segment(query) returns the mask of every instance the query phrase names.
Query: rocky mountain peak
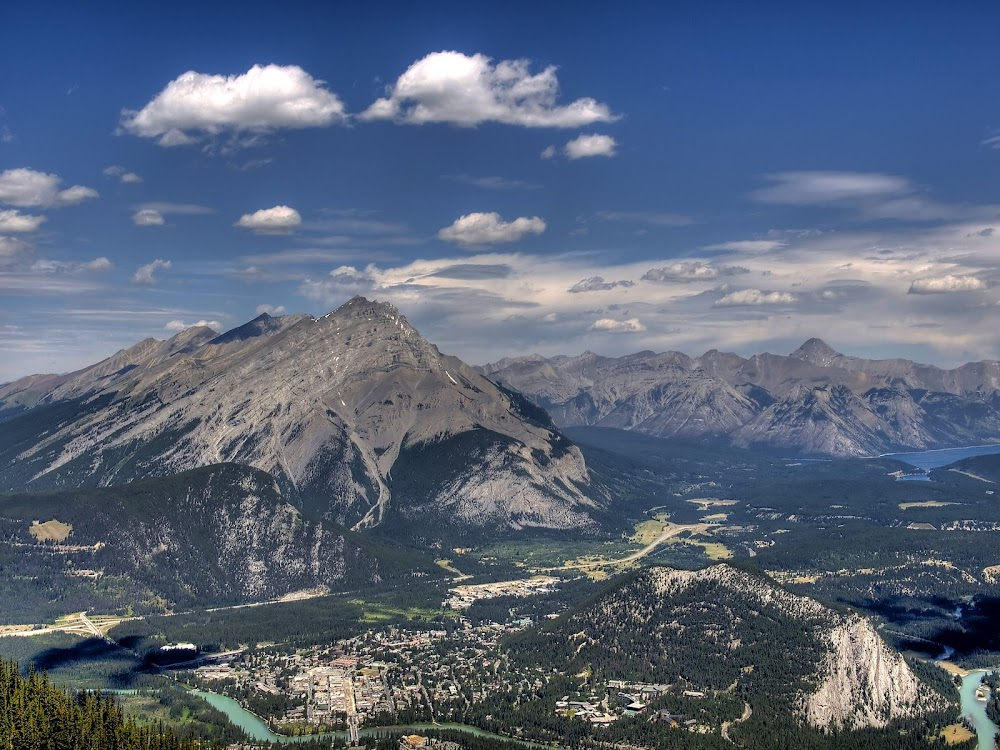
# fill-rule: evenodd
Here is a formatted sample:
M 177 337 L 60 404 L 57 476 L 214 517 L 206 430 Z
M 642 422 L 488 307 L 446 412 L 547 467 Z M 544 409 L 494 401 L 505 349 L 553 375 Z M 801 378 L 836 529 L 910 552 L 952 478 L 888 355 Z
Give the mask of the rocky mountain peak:
M 37 396 L 52 398 L 107 392 L 117 406 L 65 420 L 25 458 L 36 486 L 72 475 L 107 484 L 227 462 L 251 466 L 269 473 L 308 510 L 361 528 L 382 523 L 397 489 L 400 515 L 436 512 L 454 524 L 506 527 L 584 528 L 595 524 L 587 512 L 593 503 L 584 490 L 591 482 L 581 453 L 548 425 L 530 417 L 523 404 L 457 358 L 444 355 L 416 331 L 393 305 L 356 297 L 319 319 L 308 315 L 260 316 L 219 336 L 188 354 L 173 356 L 162 342 L 146 342 L 141 353 L 120 354 L 87 370 L 86 376 Z M 158 439 L 165 447 L 150 460 L 135 453 Z M 67 447 L 45 453 L 50 440 Z M 23 396 L 15 406 L 22 409 L 33 404 Z M 110 455 L 125 456 L 124 462 L 112 465 Z
M 356 295 L 339 307 L 324 317 L 347 317 L 374 318 L 379 317 L 383 318 L 398 319 L 403 317 L 397 308 L 390 303 L 381 301 L 372 301 L 361 295 Z
M 808 340 L 789 355 L 793 358 L 801 360 L 822 366 L 829 366 L 834 359 L 843 356 L 831 347 L 821 339 L 814 337 Z

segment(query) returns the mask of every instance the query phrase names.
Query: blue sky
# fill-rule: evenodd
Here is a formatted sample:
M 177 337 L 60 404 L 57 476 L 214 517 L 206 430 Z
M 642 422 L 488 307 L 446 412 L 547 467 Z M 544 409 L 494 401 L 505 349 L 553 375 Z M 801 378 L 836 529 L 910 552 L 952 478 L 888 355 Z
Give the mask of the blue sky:
M 626 4 L 429 4 L 252 3 L 199 5 L 23 4 L 5 11 L 0 48 L 0 378 L 77 368 L 147 336 L 161 338 L 201 320 L 226 329 L 267 310 L 323 314 L 357 293 L 394 302 L 431 341 L 473 363 L 529 352 L 622 354 L 643 349 L 789 351 L 810 336 L 821 336 L 843 351 L 871 356 L 905 356 L 943 364 L 1000 356 L 995 328 L 1000 297 L 1000 103 L 994 92 L 1000 10 L 974 1 L 955 9 L 922 3 L 847 4 Z

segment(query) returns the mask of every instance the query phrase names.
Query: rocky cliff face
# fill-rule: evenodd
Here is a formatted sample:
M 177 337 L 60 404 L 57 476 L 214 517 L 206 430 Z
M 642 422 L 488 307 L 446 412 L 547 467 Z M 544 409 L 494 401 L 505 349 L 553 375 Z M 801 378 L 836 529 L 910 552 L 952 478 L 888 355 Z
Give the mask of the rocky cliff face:
M 0 435 L 0 456 L 13 467 L 0 476 L 6 488 L 107 485 L 225 462 L 254 466 L 274 476 L 284 492 L 308 509 L 340 522 L 361 527 L 381 524 L 393 503 L 393 486 L 407 483 L 393 472 L 401 453 L 429 445 L 439 446 L 437 461 L 463 463 L 463 457 L 448 451 L 457 436 L 473 434 L 491 458 L 481 466 L 465 465 L 464 480 L 436 478 L 437 465 L 406 465 L 405 471 L 422 473 L 426 479 L 417 495 L 397 499 L 408 507 L 456 508 L 465 524 L 575 528 L 590 526 L 587 470 L 579 450 L 558 434 L 546 417 L 454 357 L 445 356 L 418 334 L 394 307 L 358 297 L 326 316 L 262 317 L 220 336 L 205 329 L 186 331 L 167 342 L 145 342 L 58 382 L 43 395 L 33 394 L 35 407 L 8 422 L 7 439 Z M 9 400 L 33 386 L 16 383 L 6 387 Z
M 853 614 L 829 631 L 824 638 L 829 650 L 819 670 L 821 682 L 813 692 L 805 696 L 803 709 L 808 723 L 819 728 L 857 729 L 866 727 L 885 728 L 893 719 L 909 717 L 936 707 L 935 696 L 926 690 L 900 655 L 889 649 L 868 620 Z
M 766 446 L 833 455 L 869 455 L 899 450 L 950 447 L 995 439 L 1000 433 L 1000 362 L 978 362 L 947 370 L 903 360 L 869 360 L 840 354 L 819 339 L 810 339 L 789 356 L 762 354 L 746 358 L 713 350 L 695 359 L 678 353 L 643 352 L 619 358 L 604 358 L 589 352 L 577 357 L 512 357 L 481 369 L 491 378 L 526 395 L 548 410 L 559 426 L 594 425 L 634 430 L 661 437 L 723 436 L 737 446 Z

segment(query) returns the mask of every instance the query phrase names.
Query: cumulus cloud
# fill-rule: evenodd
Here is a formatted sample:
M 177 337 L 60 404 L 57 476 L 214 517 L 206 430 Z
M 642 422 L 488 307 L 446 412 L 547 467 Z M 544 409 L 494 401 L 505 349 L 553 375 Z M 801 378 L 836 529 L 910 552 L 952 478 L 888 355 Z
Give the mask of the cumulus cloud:
M 113 165 L 102 170 L 105 176 L 117 178 L 120 182 L 125 183 L 134 184 L 143 182 L 142 177 L 133 172 L 127 171 L 124 167 Z
M 569 293 L 578 293 L 609 290 L 618 287 L 622 287 L 626 288 L 634 286 L 635 282 L 628 280 L 623 280 L 607 282 L 600 276 L 592 276 L 579 281 L 567 290 Z
M 514 242 L 529 234 L 542 234 L 546 228 L 545 222 L 540 217 L 520 217 L 510 222 L 505 222 L 497 212 L 473 213 L 459 217 L 452 225 L 441 229 L 437 234 L 440 239 L 466 246 L 484 245 Z
M 96 272 L 111 270 L 115 265 L 107 258 L 102 256 L 87 262 L 72 262 L 44 259 L 38 260 L 31 264 L 30 271 L 36 273 L 74 273 L 91 271 Z
M 218 331 L 222 326 L 221 322 L 214 320 L 205 320 L 203 319 L 193 323 L 187 323 L 181 320 L 172 320 L 165 324 L 164 328 L 169 331 L 177 332 L 194 327 L 208 327 Z
M 158 210 L 146 208 L 138 210 L 133 214 L 132 221 L 137 226 L 162 226 L 165 222 L 163 214 Z
M 550 145 L 543 149 L 540 154 L 540 158 L 544 160 L 548 160 L 553 159 L 556 155 L 557 151 L 555 145 Z
M 166 87 L 140 110 L 123 110 L 120 127 L 126 132 L 145 138 L 156 138 L 161 146 L 180 146 L 197 142 L 203 135 L 214 136 L 226 132 L 264 134 L 277 129 L 324 127 L 346 120 L 343 102 L 325 87 L 323 81 L 315 79 L 299 66 L 272 65 L 255 65 L 242 75 L 214 75 L 189 71 L 168 83 Z
M 76 185 L 60 191 L 61 178 L 56 175 L 25 168 L 16 168 L 0 172 L 0 202 L 19 207 L 59 207 L 77 204 L 85 200 L 100 197 L 96 190 L 84 186 Z
M 646 330 L 646 326 L 637 318 L 633 318 L 625 320 L 618 320 L 606 318 L 595 320 L 589 330 L 617 333 L 638 333 Z
M 945 275 L 914 280 L 909 287 L 908 294 L 928 295 L 958 292 L 981 291 L 988 288 L 988 284 L 978 277 L 971 275 L 963 275 L 945 274 Z
M 798 301 L 798 297 L 793 293 L 774 291 L 766 292 L 756 289 L 744 289 L 727 294 L 713 304 L 718 307 L 735 306 L 758 306 L 791 304 Z
M 288 234 L 293 232 L 301 225 L 302 221 L 300 214 L 295 209 L 285 205 L 280 205 L 272 208 L 259 210 L 251 214 L 245 214 L 236 222 L 235 226 L 252 230 L 257 234 Z
M 567 157 L 572 160 L 583 158 L 599 156 L 612 157 L 616 155 L 617 142 L 612 136 L 591 134 L 592 135 L 581 135 L 565 144 L 564 151 Z
M 647 270 L 642 276 L 642 280 L 665 283 L 674 282 L 683 283 L 697 281 L 708 281 L 723 277 L 739 275 L 749 273 L 749 269 L 741 266 L 716 264 L 699 261 L 681 261 L 664 266 Z
M 169 260 L 156 259 L 150 263 L 141 266 L 136 270 L 131 279 L 133 283 L 143 285 L 150 285 L 154 283 L 158 280 L 154 274 L 159 270 L 169 270 L 172 266 L 172 262 Z
M 344 265 L 332 270 L 326 278 L 316 280 L 308 279 L 301 284 L 299 292 L 308 298 L 325 302 L 346 295 L 352 295 L 373 290 L 378 286 L 370 271 L 359 271 L 356 267 Z
M 46 222 L 46 217 L 42 216 L 23 214 L 16 210 L 0 210 L 0 233 L 23 233 L 36 231 L 45 220 Z
M 265 314 L 272 315 L 280 315 L 284 314 L 286 310 L 284 306 L 276 306 L 268 304 L 262 304 L 257 306 L 256 311 L 257 315 Z
M 447 123 L 470 128 L 487 121 L 527 127 L 549 127 L 562 128 L 579 127 L 598 122 L 610 122 L 617 119 L 607 106 L 591 98 L 580 98 L 566 105 L 557 105 L 559 87 L 555 65 L 535 74 L 530 73 L 530 61 L 522 59 L 500 61 L 494 65 L 489 57 L 482 54 L 467 55 L 454 51 L 443 51 L 430 54 L 412 64 L 388 91 L 386 97 L 377 100 L 359 117 L 366 120 L 391 120 L 406 124 Z

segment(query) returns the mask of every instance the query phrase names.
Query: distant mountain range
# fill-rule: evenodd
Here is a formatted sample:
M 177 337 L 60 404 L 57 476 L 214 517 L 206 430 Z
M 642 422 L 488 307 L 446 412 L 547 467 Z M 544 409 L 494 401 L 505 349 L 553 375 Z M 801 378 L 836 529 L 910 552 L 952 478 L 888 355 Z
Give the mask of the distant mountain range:
M 982 443 L 1000 438 L 1000 361 L 973 362 L 949 370 L 901 359 L 871 360 L 841 354 L 814 337 L 789 355 L 761 354 L 746 358 L 713 350 L 695 358 L 676 352 L 657 353 L 646 351 L 613 359 L 592 353 L 548 358 L 537 355 L 507 358 L 479 369 L 492 380 L 523 394 L 548 411 L 559 427 L 593 425 L 637 431 L 660 437 L 713 438 L 738 446 L 779 448 L 799 453 L 844 456 L 870 455 L 901 450 L 920 450 Z
M 459 359 L 444 355 L 422 338 L 394 306 L 356 297 L 326 316 L 261 316 L 221 335 L 206 327 L 189 328 L 166 341 L 148 339 L 84 370 L 64 375 L 37 375 L 0 386 L 0 492 L 114 485 L 229 462 L 270 473 L 284 497 L 308 513 L 354 528 L 378 526 L 391 517 L 400 526 L 415 518 L 441 527 L 585 529 L 594 525 L 589 473 L 579 450 L 556 430 L 545 413 L 520 396 L 499 387 Z

